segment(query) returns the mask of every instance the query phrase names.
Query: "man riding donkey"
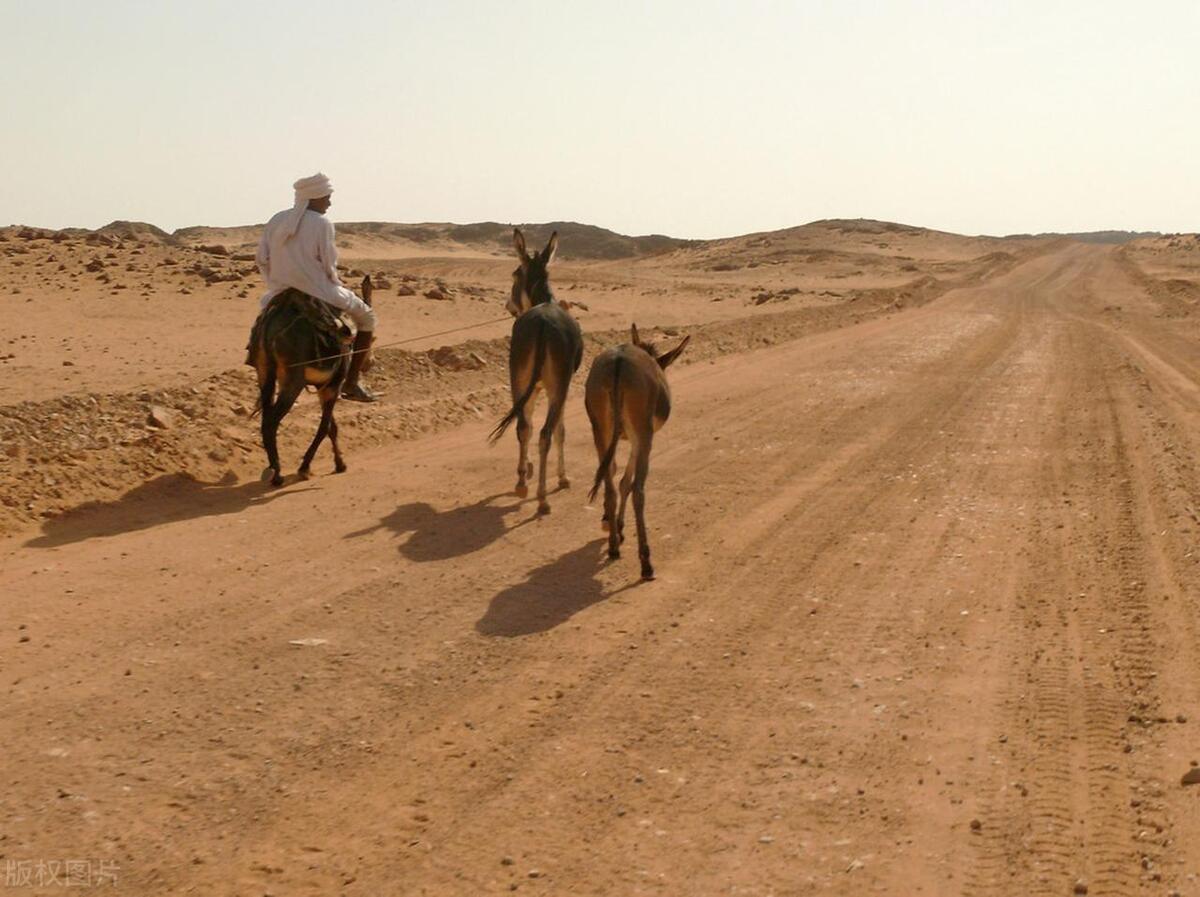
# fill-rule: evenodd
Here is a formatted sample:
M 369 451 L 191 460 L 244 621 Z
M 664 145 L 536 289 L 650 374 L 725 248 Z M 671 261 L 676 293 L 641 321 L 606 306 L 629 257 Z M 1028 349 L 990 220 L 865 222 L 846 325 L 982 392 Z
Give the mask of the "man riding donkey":
M 342 284 L 338 275 L 334 226 L 324 215 L 331 205 L 332 184 L 325 175 L 318 173 L 294 182 L 295 198 L 293 207 L 275 214 L 266 225 L 258 247 L 256 261 L 268 287 L 260 306 L 265 309 L 273 298 L 289 289 L 294 289 L 313 297 L 346 314 L 353 322 L 357 330 L 350 362 L 341 393 L 342 397 L 360 402 L 374 402 L 377 398 L 359 381 L 376 325 L 376 315 L 370 305 Z

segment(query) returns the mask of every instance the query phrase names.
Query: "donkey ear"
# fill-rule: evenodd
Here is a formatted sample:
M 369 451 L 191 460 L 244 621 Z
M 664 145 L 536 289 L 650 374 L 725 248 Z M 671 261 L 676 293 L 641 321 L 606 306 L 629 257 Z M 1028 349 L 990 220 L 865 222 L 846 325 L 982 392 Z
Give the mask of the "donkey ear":
M 542 258 L 543 264 L 548 266 L 554 260 L 558 246 L 558 236 L 557 231 L 554 231 L 542 253 Z
M 637 327 L 635 322 L 631 326 L 631 342 L 635 345 L 639 345 L 641 344 Z
M 664 370 L 680 356 L 690 340 L 690 335 L 687 335 L 678 346 L 661 356 L 657 359 L 660 366 Z
M 369 305 L 370 304 L 373 291 L 373 284 L 369 275 L 365 275 L 361 284 L 361 291 L 363 300 Z
M 514 228 L 513 235 L 513 242 L 516 255 L 524 262 L 528 260 L 525 238 L 519 228 Z

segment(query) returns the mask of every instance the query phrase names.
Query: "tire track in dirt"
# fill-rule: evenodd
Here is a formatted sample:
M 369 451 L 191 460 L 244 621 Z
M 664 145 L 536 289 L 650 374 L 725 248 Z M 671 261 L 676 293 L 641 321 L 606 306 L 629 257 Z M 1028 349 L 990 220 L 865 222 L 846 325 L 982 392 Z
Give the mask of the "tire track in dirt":
M 1052 441 L 1069 449 L 1067 457 L 1052 457 L 1043 475 L 1046 484 L 1037 540 L 1049 549 L 1031 558 L 1031 575 L 1023 587 L 1023 618 L 1012 635 L 1015 641 L 1034 635 L 1028 651 L 1015 659 L 1032 687 L 1033 710 L 1025 708 L 1027 695 L 1015 689 L 1005 700 L 1014 717 L 1005 728 L 1029 735 L 1022 722 L 1035 724 L 1033 739 L 1005 738 L 1021 777 L 1011 782 L 994 781 L 986 813 L 1000 822 L 983 833 L 980 865 L 972 893 L 1063 894 L 1077 878 L 1089 882 L 1091 894 L 1160 893 L 1165 846 L 1173 823 L 1163 804 L 1164 784 L 1157 727 L 1171 722 L 1163 713 L 1159 684 L 1164 638 L 1154 619 L 1155 598 L 1172 588 L 1172 577 L 1153 547 L 1160 535 L 1143 497 L 1155 489 L 1138 460 L 1141 447 L 1131 448 L 1139 429 L 1128 399 L 1130 369 L 1111 333 L 1073 313 L 1055 316 L 1063 345 L 1055 355 L 1069 364 L 1051 410 L 1060 430 Z
M 540 522 L 497 492 L 510 486 L 511 451 L 482 451 L 483 423 L 414 444 L 403 453 L 364 453 L 359 478 L 320 478 L 271 503 L 12 557 L 23 576 L 51 557 L 38 583 L 59 590 L 100 569 L 109 580 L 94 596 L 14 603 L 23 612 L 101 620 L 89 653 L 73 633 L 4 671 L 24 678 L 8 690 L 17 717 L 47 722 L 40 731 L 5 728 L 14 786 L 0 798 L 12 856 L 36 850 L 120 856 L 130 892 L 417 894 L 547 893 L 879 893 L 1064 894 L 1083 876 L 1094 894 L 1158 894 L 1187 883 L 1190 803 L 1170 790 L 1188 751 L 1187 725 L 1158 722 L 1196 698 L 1195 562 L 1180 523 L 1199 482 L 1185 447 L 1197 434 L 1168 372 L 1131 366 L 1133 348 L 1079 285 L 1104 274 L 1100 251 L 1080 247 L 1034 261 L 985 287 L 954 292 L 916 311 L 776 349 L 673 371 L 679 408 L 653 459 L 647 512 L 661 580 L 632 588 L 633 559 L 605 566 L 596 509 L 578 509 L 581 489 L 553 495 L 554 515 Z M 579 410 L 568 421 L 571 474 L 584 486 L 594 458 Z M 244 532 L 282 547 L 265 568 Z M 180 582 L 156 569 L 160 552 L 179 552 Z M 1152 331 L 1127 321 L 1139 343 L 1170 360 Z M 309 531 L 296 522 L 336 507 L 336 523 Z M 325 647 L 291 648 L 291 634 L 326 637 Z M 58 743 L 70 748 L 70 768 L 42 754 Z M 196 541 L 213 547 L 211 563 L 185 552 Z

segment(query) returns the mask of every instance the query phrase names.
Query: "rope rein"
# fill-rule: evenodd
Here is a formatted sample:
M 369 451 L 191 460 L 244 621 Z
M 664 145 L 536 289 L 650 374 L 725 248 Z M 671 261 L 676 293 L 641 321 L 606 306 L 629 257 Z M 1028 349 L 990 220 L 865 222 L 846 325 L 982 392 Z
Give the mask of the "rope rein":
M 305 366 L 323 361 L 337 359 L 345 355 L 351 355 L 363 352 L 388 348 L 485 326 L 511 320 L 511 316 L 507 315 L 504 317 L 436 332 L 394 341 L 379 345 L 375 345 L 362 349 L 352 349 L 342 353 L 318 357 L 301 362 L 291 363 L 289 367 Z

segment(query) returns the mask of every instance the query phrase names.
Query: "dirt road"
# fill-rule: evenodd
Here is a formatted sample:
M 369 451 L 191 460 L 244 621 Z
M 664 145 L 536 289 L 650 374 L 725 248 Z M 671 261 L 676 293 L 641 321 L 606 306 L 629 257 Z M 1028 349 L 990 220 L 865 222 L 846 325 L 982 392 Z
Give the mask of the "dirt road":
M 123 894 L 571 895 L 1070 894 L 1080 880 L 1092 895 L 1200 893 L 1200 791 L 1179 784 L 1199 750 L 1200 347 L 1158 317 L 1104 248 L 1075 246 L 1034 259 L 981 287 L 954 291 L 926 306 L 777 347 L 672 371 L 677 410 L 654 449 L 647 506 L 658 581 L 638 585 L 635 547 L 606 564 L 597 508 L 584 506 L 595 459 L 577 385 L 567 421 L 572 490 L 554 494 L 548 519 L 511 495 L 516 443 L 486 448 L 487 421 L 401 446 L 350 455 L 352 471 L 268 492 L 256 482 L 179 491 L 154 483 L 133 497 L 0 548 L 0 584 L 11 612 L 0 631 L 0 857 L 9 862 L 78 859 L 116 863 Z

